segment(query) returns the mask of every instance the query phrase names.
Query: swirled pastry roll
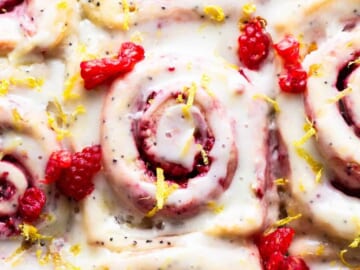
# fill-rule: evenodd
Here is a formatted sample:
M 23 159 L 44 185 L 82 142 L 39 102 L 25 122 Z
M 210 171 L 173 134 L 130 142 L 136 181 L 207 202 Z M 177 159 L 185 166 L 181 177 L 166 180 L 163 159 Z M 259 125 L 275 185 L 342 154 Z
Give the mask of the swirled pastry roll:
M 150 2 L 141 0 L 133 1 L 122 0 L 122 1 L 111 0 L 103 1 L 93 1 L 81 0 L 81 5 L 84 15 L 96 24 L 112 29 L 128 30 L 130 26 L 135 25 L 154 20 L 155 17 L 158 20 L 169 19 L 181 22 L 197 19 L 203 19 L 206 15 L 220 22 L 227 17 L 236 17 L 240 14 L 242 5 L 246 3 L 245 1 L 216 1 L 174 1 L 159 0 Z
M 58 45 L 68 33 L 71 22 L 71 17 L 75 8 L 74 1 L 70 0 L 49 1 L 47 2 L 37 0 L 15 1 L 8 0 L 0 2 L 0 31 L 1 35 L 0 40 L 0 53 L 5 54 L 15 49 L 17 49 L 13 57 L 18 58 L 22 55 L 35 49 L 40 52 L 47 52 Z
M 210 235 L 221 237 L 250 237 L 265 225 L 268 205 L 262 196 L 268 187 L 267 141 L 268 137 L 267 120 L 268 104 L 256 96 L 265 88 L 266 82 L 260 79 L 253 84 L 223 61 L 213 57 L 209 59 L 197 55 L 181 54 L 170 51 L 166 53 L 152 52 L 130 74 L 113 82 L 105 99 L 101 120 L 101 141 L 106 182 L 102 179 L 97 179 L 95 192 L 85 201 L 84 210 L 85 229 L 90 243 L 104 246 L 113 251 L 127 251 L 132 252 L 141 251 L 152 252 L 165 246 L 169 251 L 177 253 L 187 235 L 194 233 Z M 259 267 L 251 263 L 252 268 Z
M 326 233 L 314 242 L 328 247 L 323 255 L 331 258 L 338 257 L 340 250 L 358 236 L 359 230 L 360 211 L 358 170 L 359 160 L 357 150 L 359 141 L 358 134 L 357 88 L 358 72 L 359 30 L 355 29 L 349 32 L 345 31 L 339 33 L 305 58 L 304 65 L 309 72 L 308 88 L 304 96 L 304 101 L 299 97 L 283 94 L 278 97 L 281 110 L 277 118 L 282 140 L 287 150 L 284 166 L 288 180 L 288 207 L 290 212 L 302 213 L 303 217 L 300 223 L 308 225 L 302 227 L 306 232 L 319 231 Z M 306 251 L 306 244 L 302 250 Z

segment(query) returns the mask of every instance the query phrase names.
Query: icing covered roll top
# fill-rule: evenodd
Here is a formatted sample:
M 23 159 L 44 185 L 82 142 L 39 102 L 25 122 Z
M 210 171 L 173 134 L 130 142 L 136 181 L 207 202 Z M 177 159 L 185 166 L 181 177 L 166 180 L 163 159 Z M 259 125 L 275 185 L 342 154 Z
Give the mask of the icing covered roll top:
M 281 137 L 287 150 L 281 157 L 287 157 L 289 168 L 285 174 L 288 179 L 288 187 L 291 194 L 288 206 L 289 213 L 297 215 L 302 214 L 301 223 L 311 225 L 313 229 L 324 231 L 341 239 L 353 240 L 359 233 L 360 208 L 359 191 L 360 183 L 359 172 L 360 158 L 359 154 L 360 144 L 358 134 L 358 116 L 357 107 L 359 91 L 357 83 L 358 71 L 357 59 L 360 46 L 357 29 L 350 32 L 341 32 L 318 49 L 306 57 L 303 64 L 309 75 L 304 104 L 301 97 L 282 94 L 278 97 L 281 110 L 278 116 L 278 121 Z
M 164 53 L 149 51 L 144 60 L 138 63 L 132 71 L 124 76 L 119 76 L 111 85 L 104 102 L 101 123 L 101 141 L 104 172 L 107 182 L 97 180 L 93 195 L 85 201 L 84 218 L 89 241 L 96 244 L 100 243 L 114 250 L 139 250 L 161 248 L 165 242 L 172 243 L 166 247 L 177 246 L 183 235 L 194 232 L 206 232 L 212 235 L 244 236 L 248 237 L 262 228 L 266 220 L 267 206 L 263 196 L 266 190 L 268 146 L 268 104 L 263 100 L 267 98 L 260 90 L 267 89 L 268 79 L 258 77 L 257 73 L 244 70 L 246 77 L 220 58 L 209 55 L 206 59 L 195 54 L 181 54 L 171 51 Z
M 131 1 L 125 0 L 117 1 L 119 0 L 96 1 L 81 0 L 81 6 L 85 15 L 96 24 L 112 29 L 128 30 L 132 25 L 136 25 L 143 22 L 153 21 L 155 19 L 169 19 L 179 21 L 187 21 L 197 19 L 204 19 L 205 17 L 218 22 L 223 22 L 227 16 L 237 16 L 240 12 L 242 5 L 239 1 L 196 1 L 186 0 L 181 2 L 173 1 L 159 0 L 150 2 L 141 0 Z
M 18 53 L 25 53 L 30 51 L 36 49 L 42 52 L 54 47 L 60 43 L 65 36 L 70 25 L 70 21 L 74 7 L 73 0 L 61 0 L 44 2 L 40 0 L 9 0 L 0 2 L 0 31 L 1 35 L 0 40 L 0 53 L 4 54 L 18 47 Z
M 319 70 L 309 79 L 309 87 L 305 101 L 309 118 L 313 122 L 317 135 L 318 148 L 325 159 L 336 175 L 332 181 L 338 183 L 352 193 L 360 190 L 360 155 L 358 151 L 360 147 L 359 133 L 360 127 L 359 94 L 360 95 L 359 83 L 360 75 L 358 68 L 358 60 L 360 49 L 360 43 L 357 37 L 360 31 L 340 34 L 336 39 L 337 45 L 326 46 L 310 57 L 306 62 L 310 68 L 315 68 Z
M 52 198 L 43 198 L 48 195 L 48 187 L 41 182 L 44 180 L 44 173 L 47 160 L 52 151 L 61 148 L 53 131 L 47 125 L 47 121 L 43 114 L 38 108 L 34 108 L 29 102 L 18 97 L 9 95 L 7 98 L 0 97 L 0 152 L 1 156 L 0 167 L 0 222 L 1 226 L 0 236 L 5 237 L 14 234 L 18 229 L 17 224 L 25 220 L 33 222 L 39 218 L 43 205 L 40 209 L 36 209 L 37 203 L 43 204 L 47 201 L 46 211 L 51 212 Z M 37 213 L 30 212 L 37 211 Z
M 124 80 L 120 79 L 113 84 L 104 107 L 103 118 L 102 139 L 106 170 L 114 188 L 124 202 L 129 202 L 144 214 L 152 216 L 154 214 L 176 217 L 192 215 L 208 202 L 215 199 L 229 187 L 238 164 L 238 153 L 235 143 L 235 121 L 231 118 L 221 102 L 207 85 L 214 77 L 199 73 L 201 60 L 196 60 L 194 67 L 187 67 L 186 60 L 171 56 L 163 56 L 151 60 L 157 63 L 156 67 L 147 66 L 140 69 Z M 190 76 L 183 78 L 181 74 L 186 74 L 187 68 L 194 70 Z M 241 90 L 241 80 L 236 81 L 234 86 Z M 152 85 L 151 80 L 157 81 Z M 156 77 L 149 80 L 149 76 Z

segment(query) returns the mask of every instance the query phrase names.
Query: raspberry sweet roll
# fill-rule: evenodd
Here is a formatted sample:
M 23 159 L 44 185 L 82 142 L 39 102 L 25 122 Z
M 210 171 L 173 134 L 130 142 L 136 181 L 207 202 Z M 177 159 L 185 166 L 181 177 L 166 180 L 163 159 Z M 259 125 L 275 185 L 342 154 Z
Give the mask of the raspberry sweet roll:
M 113 251 L 135 252 L 144 263 L 148 260 L 146 253 L 155 258 L 153 263 L 159 263 L 157 258 L 166 254 L 180 254 L 188 253 L 187 249 L 196 252 L 207 252 L 206 245 L 191 247 L 189 239 L 201 239 L 206 242 L 210 239 L 219 245 L 224 244 L 222 237 L 229 237 L 225 242 L 224 257 L 228 255 L 238 237 L 250 238 L 265 225 L 268 206 L 263 196 L 267 187 L 268 121 L 269 105 L 263 100 L 255 97 L 264 95 L 259 90 L 267 89 L 268 81 L 260 78 L 252 84 L 228 64 L 216 57 L 207 58 L 170 51 L 166 53 L 149 52 L 144 60 L 136 65 L 132 72 L 115 80 L 108 91 L 103 108 L 101 126 L 101 141 L 105 179 L 95 181 L 96 187 L 94 193 L 85 200 L 84 209 L 85 229 L 90 243 L 103 246 Z M 245 241 L 236 245 L 240 254 L 252 254 L 257 258 L 257 252 L 252 243 Z M 259 269 L 259 259 L 248 261 L 252 268 Z M 256 77 L 256 72 L 250 73 L 249 78 Z M 142 258 L 136 251 L 146 252 Z M 234 258 L 228 264 L 235 263 Z M 131 260 L 125 260 L 132 266 Z
M 288 210 L 293 213 L 301 213 L 303 217 L 299 220 L 306 232 L 310 233 L 309 229 L 325 233 L 323 244 L 329 247 L 333 246 L 327 254 L 338 256 L 340 251 L 359 235 L 360 205 L 359 193 L 360 183 L 359 173 L 360 157 L 358 151 L 360 146 L 359 135 L 359 123 L 358 98 L 359 94 L 358 83 L 359 78 L 358 61 L 360 42 L 358 38 L 359 30 L 355 29 L 349 32 L 343 31 L 325 43 L 316 51 L 308 55 L 305 59 L 303 65 L 309 71 L 308 86 L 304 96 L 304 106 L 301 97 L 287 94 L 280 94 L 278 99 L 281 110 L 278 116 L 278 123 L 282 141 L 287 151 L 283 156 L 287 156 L 285 174 L 288 179 Z
M 1 229 L 0 234 L 1 238 L 17 235 L 19 229 L 18 224 L 25 222 L 29 222 L 34 224 L 38 227 L 46 230 L 55 224 L 59 225 L 62 219 L 66 217 L 62 211 L 67 202 L 62 201 L 63 206 L 56 206 L 60 201 L 56 199 L 54 190 L 44 183 L 46 162 L 52 152 L 61 148 L 61 146 L 57 140 L 56 135 L 48 126 L 46 115 L 43 111 L 33 104 L 25 99 L 14 95 L 8 95 L 0 98 L 0 118 L 1 123 L 0 148 L 1 157 L 0 166 L 0 185 L 1 189 L 0 212 L 0 225 Z M 54 230 L 54 234 L 62 230 L 59 228 Z M 60 213 L 65 216 L 56 216 Z
M 74 2 L 70 0 L 49 1 L 45 2 L 40 0 L 6 0 L 0 2 L 0 53 L 5 54 L 16 49 L 13 56 L 18 60 L 19 56 L 31 51 L 34 49 L 41 52 L 45 52 L 55 47 L 62 41 L 70 27 L 71 17 L 73 13 L 74 6 Z
M 317 48 L 318 46 L 332 37 L 339 31 L 352 28 L 357 24 L 359 15 L 358 2 L 357 0 L 348 0 L 340 2 L 335 0 L 314 0 L 312 1 L 289 1 L 282 7 L 288 11 L 284 12 L 284 16 L 277 16 L 276 12 L 269 13 L 266 18 L 276 31 L 273 36 L 276 40 L 278 35 L 282 36 L 287 34 L 291 34 L 296 37 L 301 37 L 302 45 L 302 50 L 305 52 L 309 52 Z
M 218 21 L 223 21 L 225 16 L 236 17 L 240 14 L 241 8 L 247 1 L 220 1 L 222 0 L 211 1 L 207 0 L 203 1 L 193 1 L 189 0 L 181 1 L 173 1 L 159 0 L 150 2 L 141 0 L 131 1 L 124 0 L 120 1 L 114 0 L 110 0 L 102 2 L 96 1 L 81 0 L 81 7 L 86 17 L 96 24 L 110 29 L 127 30 L 133 25 L 139 25 L 145 22 L 164 19 L 169 19 L 184 22 L 208 17 Z

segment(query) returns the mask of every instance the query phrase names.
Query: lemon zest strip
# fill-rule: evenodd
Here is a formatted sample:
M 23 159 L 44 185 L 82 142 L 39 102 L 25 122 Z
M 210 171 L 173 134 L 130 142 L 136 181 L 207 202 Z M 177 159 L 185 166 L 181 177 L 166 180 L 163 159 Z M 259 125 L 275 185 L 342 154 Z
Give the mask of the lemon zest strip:
M 276 221 L 274 225 L 277 227 L 283 226 L 289 223 L 302 217 L 302 214 L 300 213 L 294 216 L 289 216 L 285 218 L 281 219 L 277 221 Z
M 168 184 L 165 180 L 164 172 L 162 168 L 156 168 L 156 179 L 157 177 L 156 186 L 156 204 L 153 209 L 148 212 L 146 216 L 151 217 L 155 215 L 159 210 L 163 209 L 164 206 L 168 198 L 179 186 L 176 184 Z
M 272 105 L 275 111 L 276 112 L 280 112 L 280 107 L 276 100 L 275 100 L 271 98 L 266 95 L 258 93 L 253 96 L 254 99 L 261 99 L 267 102 Z
M 328 99 L 327 102 L 330 103 L 335 103 L 339 101 L 346 96 L 352 93 L 353 90 L 351 86 L 348 87 L 342 91 L 337 94 L 337 95 L 333 97 Z
M 209 19 L 218 22 L 223 22 L 225 19 L 225 15 L 223 10 L 220 6 L 214 5 L 206 5 L 203 10 L 205 14 L 206 14 Z

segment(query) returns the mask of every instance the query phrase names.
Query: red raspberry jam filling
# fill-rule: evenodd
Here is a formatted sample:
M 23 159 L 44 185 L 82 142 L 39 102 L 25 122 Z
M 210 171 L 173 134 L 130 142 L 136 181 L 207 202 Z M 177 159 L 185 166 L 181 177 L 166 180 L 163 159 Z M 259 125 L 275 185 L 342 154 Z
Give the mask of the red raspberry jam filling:
M 360 183 L 360 165 L 355 163 L 344 161 L 339 160 L 338 163 L 346 163 L 345 172 L 347 178 L 351 178 L 351 180 L 344 180 L 341 173 L 334 177 L 332 182 L 333 186 L 342 191 L 348 195 L 356 197 L 360 197 L 360 188 L 352 188 L 353 181 Z M 338 100 L 337 104 L 339 112 L 344 120 L 353 130 L 356 135 L 360 138 L 360 127 L 359 116 L 356 115 L 353 107 L 353 103 L 350 96 L 344 96 L 343 98 Z M 343 92 L 345 90 L 349 87 L 349 78 L 356 72 L 358 72 L 359 64 L 355 61 L 360 55 L 358 52 L 353 55 L 351 59 L 344 64 L 340 69 L 337 76 L 335 84 L 336 88 L 339 92 Z
M 17 6 L 23 3 L 25 1 L 23 0 L 0 0 L 0 14 L 10 12 Z
M 17 227 L 19 223 L 24 221 L 29 222 L 35 222 L 40 216 L 46 202 L 46 195 L 40 188 L 33 186 L 34 182 L 28 169 L 16 158 L 10 155 L 5 155 L 0 162 L 0 210 L 1 208 L 0 217 L 0 237 L 7 237 L 17 233 L 18 229 Z
M 162 168 L 167 181 L 171 181 L 186 187 L 188 179 L 204 174 L 208 171 L 211 164 L 212 159 L 209 155 L 214 143 L 214 137 L 204 118 L 200 112 L 194 112 L 189 121 L 193 122 L 194 126 L 192 137 L 194 138 L 191 144 L 197 145 L 198 149 L 193 154 L 191 166 L 187 166 L 165 159 L 156 152 L 158 144 L 164 143 L 156 140 L 157 136 L 159 139 L 159 125 L 161 125 L 161 120 L 164 123 L 163 115 L 174 113 L 172 121 L 183 121 L 184 124 L 189 123 L 182 114 L 181 110 L 177 111 L 182 115 L 178 115 L 172 110 L 165 109 L 175 101 L 170 100 L 163 102 L 162 106 L 158 107 L 156 111 L 151 114 L 151 117 L 143 118 L 133 123 L 133 132 L 141 158 L 145 165 L 150 176 L 156 176 L 155 172 L 158 167 Z M 176 137 L 180 138 L 183 135 L 180 129 L 173 128 L 166 131 L 165 137 L 172 141 Z M 147 102 L 138 109 L 145 112 L 149 109 L 149 102 L 157 95 L 154 91 L 149 97 Z M 172 95 L 174 98 L 182 94 L 179 92 Z M 186 151 L 186 149 L 176 149 L 179 151 Z M 176 115 L 181 119 L 176 119 Z M 206 160 L 203 159 L 206 155 Z
M 13 196 L 16 191 L 16 188 L 13 183 L 8 180 L 8 172 L 3 172 L 0 177 L 0 201 L 7 200 L 9 200 Z

